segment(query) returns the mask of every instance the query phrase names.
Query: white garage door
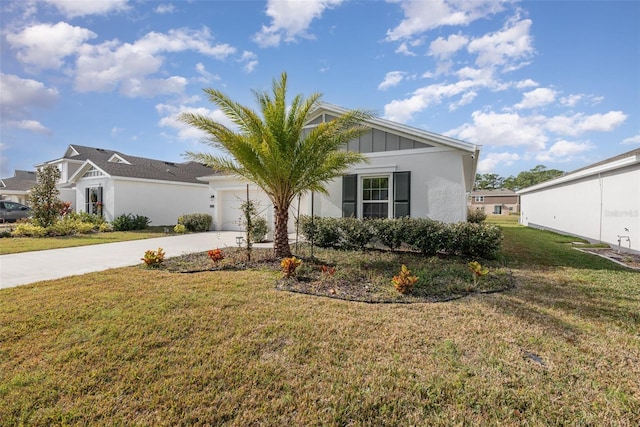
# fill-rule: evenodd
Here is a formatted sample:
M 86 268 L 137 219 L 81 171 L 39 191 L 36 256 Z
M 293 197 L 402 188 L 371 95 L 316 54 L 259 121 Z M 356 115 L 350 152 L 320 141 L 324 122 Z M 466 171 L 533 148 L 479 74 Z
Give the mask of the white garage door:
M 218 203 L 220 203 L 220 221 L 215 227 L 220 230 L 231 231 L 244 231 L 244 227 L 241 226 L 241 222 L 242 213 L 240 208 L 242 203 L 246 201 L 247 195 L 246 190 L 224 190 L 218 192 Z M 256 203 L 259 211 L 262 216 L 271 217 L 264 212 L 271 210 L 267 197 L 263 195 L 261 191 L 251 189 L 249 193 L 250 199 Z

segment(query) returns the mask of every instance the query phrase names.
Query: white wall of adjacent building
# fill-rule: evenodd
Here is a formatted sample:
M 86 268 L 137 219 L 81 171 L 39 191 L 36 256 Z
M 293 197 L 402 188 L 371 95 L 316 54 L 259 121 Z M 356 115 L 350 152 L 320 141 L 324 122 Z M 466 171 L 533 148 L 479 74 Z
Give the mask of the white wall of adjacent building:
M 557 184 L 543 187 L 536 190 L 534 186 L 521 193 L 521 211 L 520 222 L 524 225 L 549 229 L 599 242 L 617 246 L 620 236 L 622 246 L 640 252 L 640 164 L 637 163 L 613 169 L 599 171 L 572 179 L 568 175 L 563 182 L 561 178 Z

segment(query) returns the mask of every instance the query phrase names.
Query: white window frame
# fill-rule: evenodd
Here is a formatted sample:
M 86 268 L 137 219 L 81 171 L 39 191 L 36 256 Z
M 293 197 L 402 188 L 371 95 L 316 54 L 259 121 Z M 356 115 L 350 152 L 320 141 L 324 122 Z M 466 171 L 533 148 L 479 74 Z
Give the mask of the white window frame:
M 474 196 L 474 202 L 484 202 L 484 196 Z
M 358 175 L 358 218 L 365 218 L 364 213 L 364 205 L 367 203 L 377 203 L 386 202 L 383 200 L 365 201 L 363 196 L 364 188 L 364 182 L 366 179 L 387 178 L 388 182 L 387 197 L 386 201 L 387 205 L 387 218 L 393 218 L 393 173 L 379 173 L 375 174 L 368 174 Z

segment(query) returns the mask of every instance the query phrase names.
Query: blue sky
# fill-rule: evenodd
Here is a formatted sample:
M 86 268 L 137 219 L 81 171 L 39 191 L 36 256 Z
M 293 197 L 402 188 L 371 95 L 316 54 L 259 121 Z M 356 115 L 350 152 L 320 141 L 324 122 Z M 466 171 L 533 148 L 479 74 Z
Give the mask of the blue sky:
M 182 111 L 197 110 L 224 122 L 224 117 L 202 94 L 203 87 L 218 88 L 240 103 L 255 106 L 251 89 L 267 90 L 283 70 L 288 73 L 290 95 L 322 92 L 324 101 L 345 107 L 368 109 L 385 118 L 482 145 L 478 172 L 511 176 L 540 164 L 567 171 L 640 147 L 640 1 L 389 0 L 385 1 L 309 0 L 238 1 L 46 0 L 1 0 L 0 176 L 12 177 L 14 169 L 32 169 L 36 163 L 61 157 L 69 143 L 117 150 L 127 154 L 180 162 L 185 151 L 209 151 L 198 133 L 175 119 Z

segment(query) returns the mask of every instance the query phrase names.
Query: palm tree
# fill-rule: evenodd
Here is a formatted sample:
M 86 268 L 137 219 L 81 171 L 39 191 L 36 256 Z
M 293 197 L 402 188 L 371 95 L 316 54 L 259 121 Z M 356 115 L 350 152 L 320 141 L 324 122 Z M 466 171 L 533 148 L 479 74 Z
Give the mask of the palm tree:
M 289 106 L 286 102 L 287 74 L 282 72 L 280 81 L 274 80 L 271 94 L 266 91 L 253 91 L 261 113 L 233 101 L 220 91 L 209 88 L 204 90 L 210 101 L 217 105 L 235 125 L 238 129 L 233 129 L 200 114 L 184 113 L 179 119 L 208 133 L 207 143 L 223 153 L 218 156 L 206 153 L 187 152 L 187 157 L 218 170 L 243 178 L 254 183 L 266 193 L 273 205 L 275 216 L 274 251 L 276 257 L 282 258 L 291 256 L 288 238 L 288 224 L 289 208 L 295 197 L 308 191 L 326 193 L 325 184 L 340 175 L 350 166 L 367 160 L 361 153 L 344 150 L 345 144 L 367 131 L 362 122 L 371 117 L 369 113 L 359 110 L 352 110 L 331 121 L 319 124 L 308 132 L 302 132 L 311 114 L 319 105 L 321 94 L 315 93 L 305 99 L 300 95 L 295 96 Z

